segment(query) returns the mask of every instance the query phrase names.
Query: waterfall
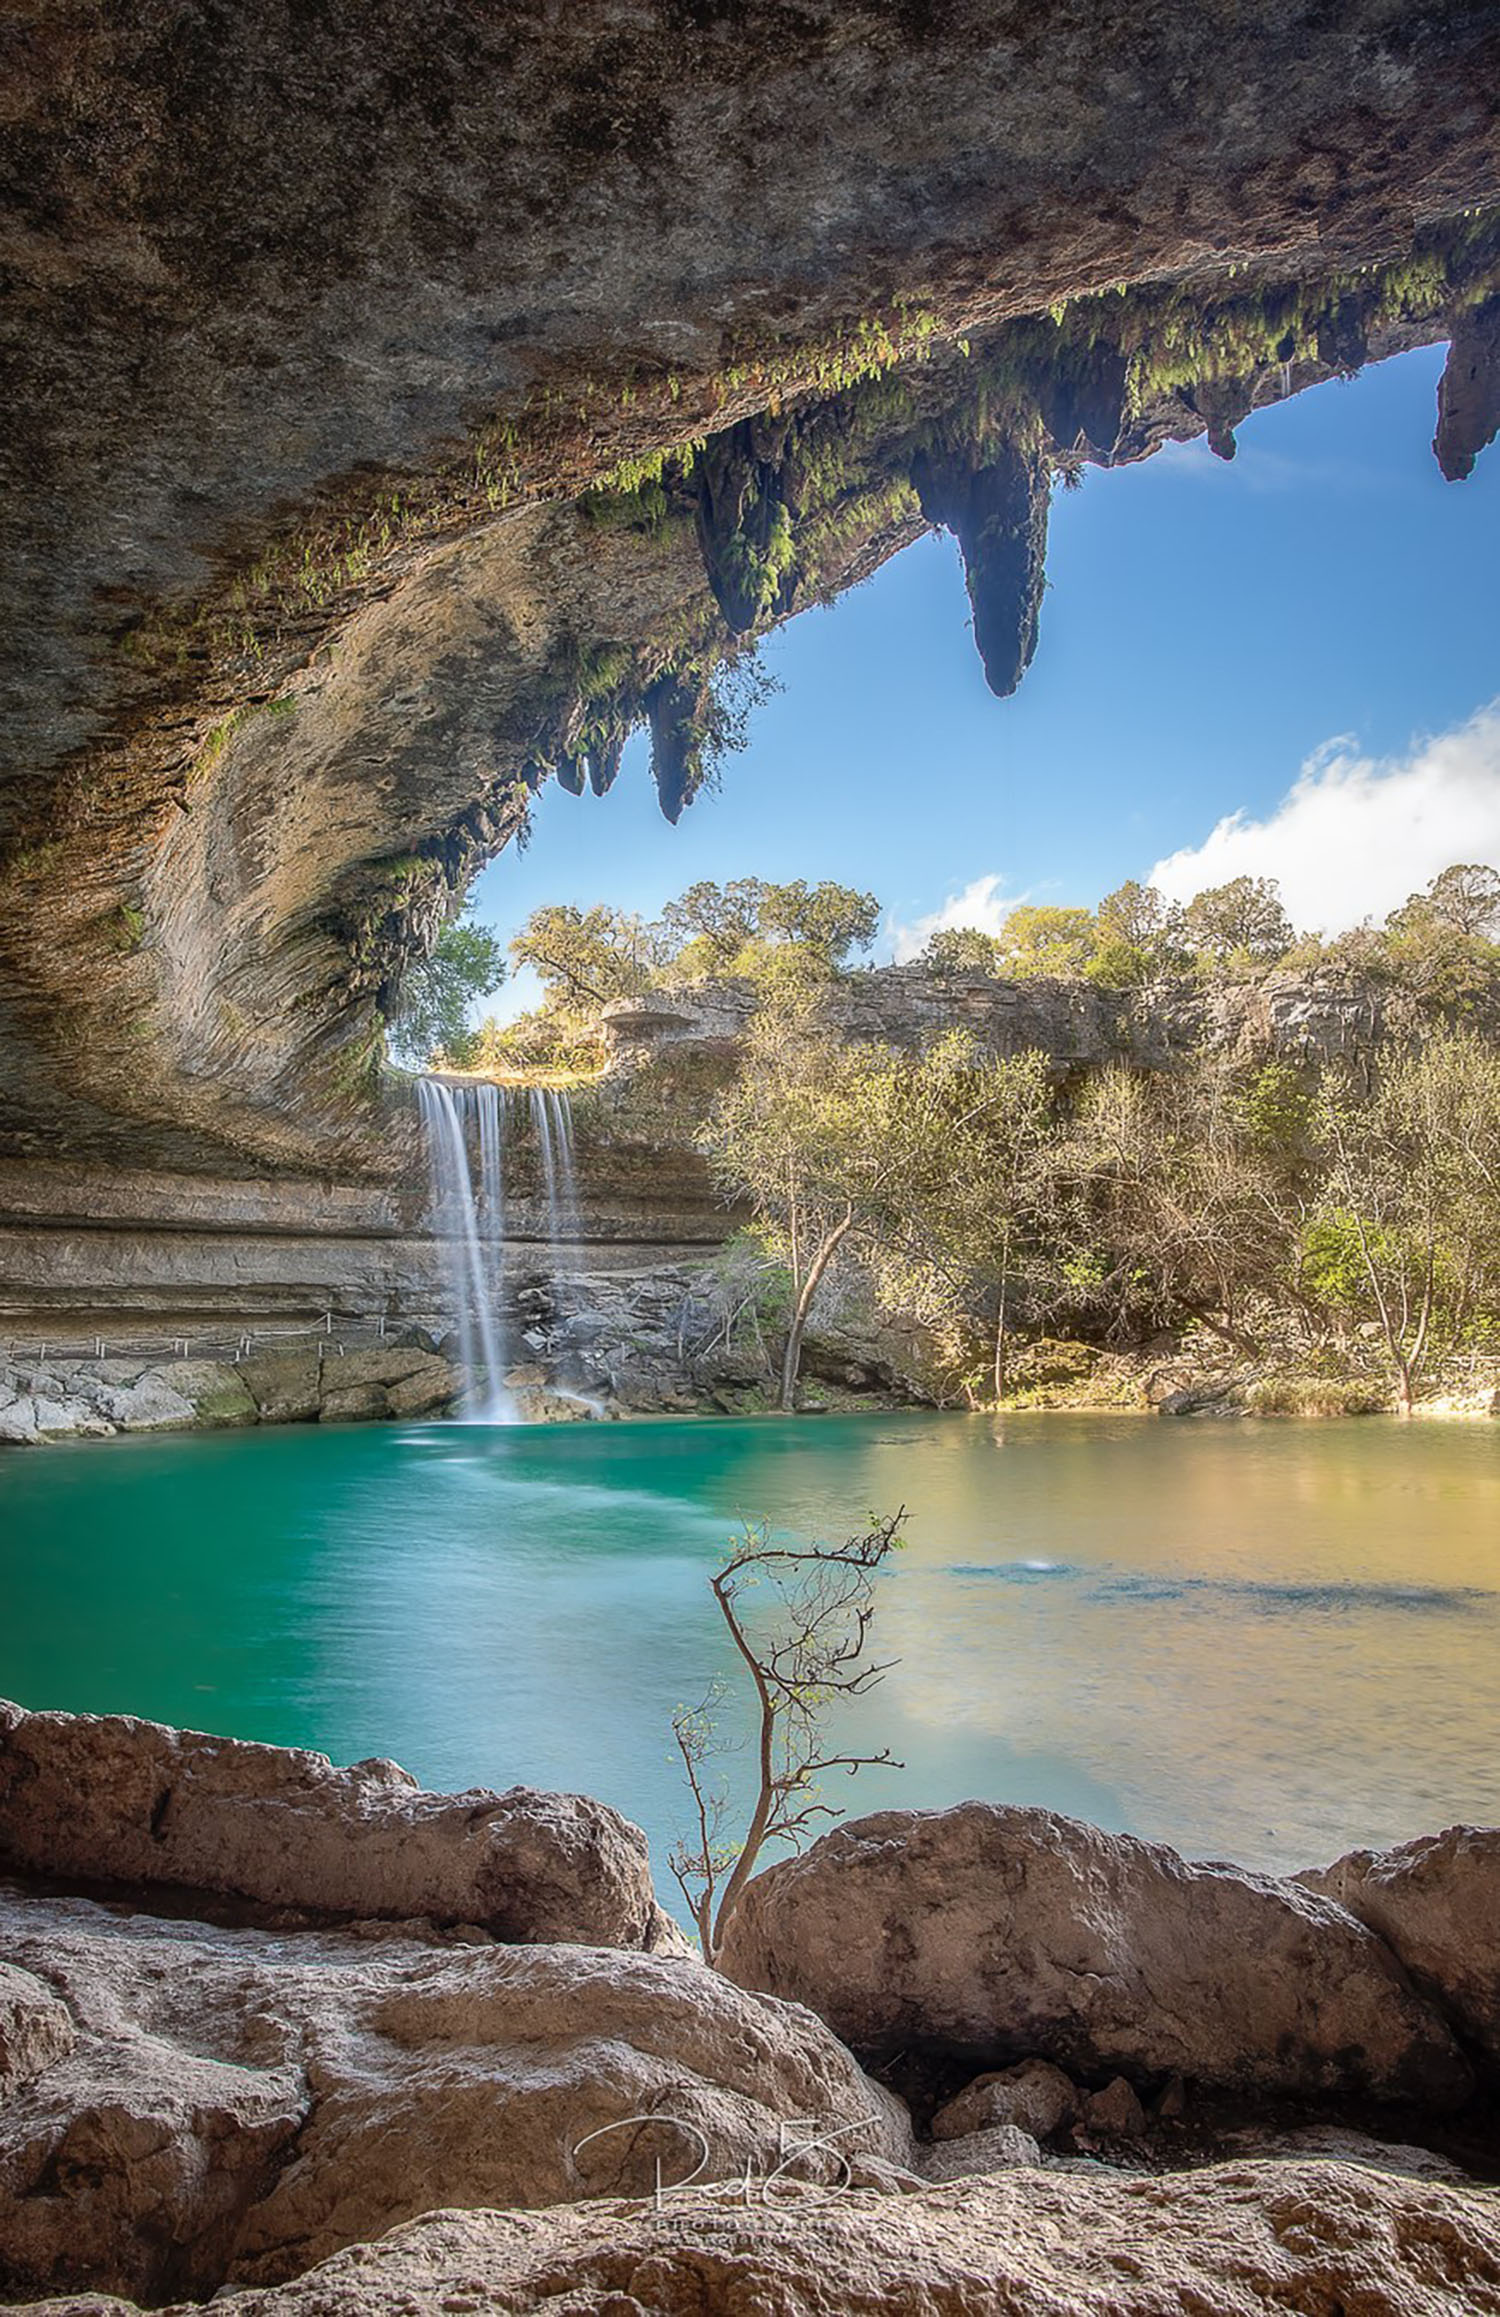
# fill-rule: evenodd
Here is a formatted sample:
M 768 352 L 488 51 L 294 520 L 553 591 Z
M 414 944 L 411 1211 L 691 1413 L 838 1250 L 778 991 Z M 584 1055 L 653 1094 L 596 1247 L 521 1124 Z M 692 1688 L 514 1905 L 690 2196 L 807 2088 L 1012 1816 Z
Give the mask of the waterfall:
M 458 1083 L 438 1078 L 420 1078 L 418 1094 L 431 1174 L 430 1228 L 444 1249 L 449 1292 L 456 1316 L 461 1360 L 471 1376 L 482 1376 L 466 1420 L 493 1423 L 515 1421 L 514 1405 L 503 1384 L 507 1362 L 504 1323 L 508 1226 L 505 1183 L 505 1149 L 511 1114 L 509 1091 L 486 1080 Z M 571 1103 L 562 1089 L 529 1089 L 529 1109 L 547 1214 L 547 1235 L 554 1303 L 565 1273 L 563 1248 L 577 1228 L 577 1198 Z M 470 1159 L 471 1134 L 478 1156 L 477 1185 Z
M 462 1363 L 477 1386 L 466 1416 L 471 1421 L 494 1423 L 513 1421 L 514 1409 L 504 1385 L 503 1312 L 504 1264 L 503 1105 L 499 1089 L 486 1083 L 456 1087 L 440 1079 L 423 1078 L 418 1081 L 419 1106 L 427 1144 L 431 1181 L 431 1228 L 445 1250 L 450 1294 L 455 1308 Z M 466 1131 L 471 1117 L 477 1121 L 486 1236 L 481 1237 Z
M 558 1089 L 533 1088 L 530 1093 L 531 1115 L 539 1152 L 548 1216 L 548 1237 L 555 1282 L 562 1274 L 560 1253 L 562 1242 L 573 1234 L 576 1222 L 576 1191 L 571 1104 L 567 1093 Z

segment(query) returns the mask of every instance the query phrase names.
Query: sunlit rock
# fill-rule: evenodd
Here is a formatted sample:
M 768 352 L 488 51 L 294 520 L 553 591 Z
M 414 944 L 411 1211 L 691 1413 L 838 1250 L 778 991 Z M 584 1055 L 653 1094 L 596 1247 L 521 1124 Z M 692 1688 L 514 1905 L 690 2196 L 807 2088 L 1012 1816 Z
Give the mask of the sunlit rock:
M 38 1713 L 0 1704 L 0 1866 L 59 1877 L 188 1888 L 327 1917 L 418 1918 L 479 1925 L 500 1939 L 681 1947 L 681 1937 L 655 1904 L 644 1836 L 613 1810 L 588 1798 L 517 1787 L 503 1793 L 428 1794 L 394 1762 L 371 1761 L 337 1769 L 322 1755 L 182 1731 L 134 1718 Z
M 1170 2075 L 1245 2092 L 1358 2096 L 1451 2110 L 1473 2091 L 1470 2070 L 1441 2014 L 1412 1991 L 1389 1948 L 1342 1909 L 1300 1887 L 1226 1866 L 1189 1864 L 1170 1850 L 1035 1809 L 970 1802 L 942 1812 L 891 1811 L 847 1823 L 749 1883 L 725 1940 L 723 1966 L 737 1981 L 810 2004 L 867 2061 L 914 2048 L 992 2066 L 1034 2055 L 1095 2081 L 1118 2072 L 1146 2084 Z
M 1439 2002 L 1465 2038 L 1493 2068 L 1500 2069 L 1500 1829 L 1459 1826 L 1379 1852 L 1352 1851 L 1327 1869 L 1307 1872 L 1297 1878 L 1304 1886 L 1335 1900 L 1385 1940 L 1417 1985 Z
M 912 2152 L 906 2113 L 808 2012 L 739 1990 L 699 1964 L 583 1947 L 424 1943 L 409 1927 L 298 1934 L 212 1927 L 0 1892 L 0 1942 L 26 1966 L 45 1970 L 77 2018 L 77 2047 L 44 2071 L 23 2099 L 0 2102 L 0 2289 L 23 2295 L 87 2286 L 155 2299 L 292 2275 L 344 2245 L 440 2205 L 535 2207 L 593 2195 L 649 2195 L 660 2179 L 762 2177 L 820 2131 L 855 2158 L 908 2169 Z M 826 2151 L 792 2169 L 837 2182 L 842 2169 Z
M 439 2212 L 327 2260 L 308 2278 L 237 2301 L 244 2317 L 407 2317 L 415 2310 L 504 2309 L 676 2317 L 827 2317 L 828 2311 L 936 2310 L 967 2317 L 1160 2317 L 1167 2310 L 1222 2317 L 1272 2310 L 1299 2317 L 1358 2310 L 1361 2317 L 1493 2317 L 1500 2308 L 1500 2218 L 1489 2194 L 1382 2174 L 1346 2163 L 1302 2162 L 1228 2164 L 1191 2175 L 1118 2179 L 1096 2170 L 1075 2178 L 1020 2168 L 906 2196 L 785 2189 L 776 2203 L 747 2202 L 736 2188 L 672 2199 L 663 2219 L 643 2202 L 578 2204 L 543 2214 Z M 61 2303 L 54 2317 L 100 2317 L 96 2301 Z

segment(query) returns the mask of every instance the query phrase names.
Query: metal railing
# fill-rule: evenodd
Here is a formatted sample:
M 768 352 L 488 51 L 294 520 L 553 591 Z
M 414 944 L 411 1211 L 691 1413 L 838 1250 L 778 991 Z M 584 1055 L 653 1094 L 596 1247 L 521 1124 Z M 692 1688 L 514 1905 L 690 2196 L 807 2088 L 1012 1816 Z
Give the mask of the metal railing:
M 378 1315 L 366 1320 L 341 1318 L 329 1310 L 314 1324 L 300 1324 L 265 1321 L 244 1327 L 150 1333 L 145 1331 L 76 1334 L 65 1330 L 26 1338 L 0 1333 L 0 1367 L 68 1361 L 205 1359 L 234 1366 L 257 1353 L 314 1346 L 320 1358 L 343 1357 L 347 1352 L 375 1348 L 421 1322 Z M 436 1336 L 447 1331 L 435 1326 L 428 1331 Z

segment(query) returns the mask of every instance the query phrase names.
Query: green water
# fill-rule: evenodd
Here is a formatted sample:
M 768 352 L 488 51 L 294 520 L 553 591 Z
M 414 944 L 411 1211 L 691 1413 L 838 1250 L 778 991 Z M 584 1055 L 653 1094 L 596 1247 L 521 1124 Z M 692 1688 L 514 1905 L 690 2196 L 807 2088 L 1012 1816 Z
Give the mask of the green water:
M 829 1797 L 851 1811 L 981 1796 L 1043 1803 L 1207 1854 L 1285 1868 L 1465 1818 L 1500 1821 L 1500 1426 L 1385 1423 L 1195 1425 L 1032 1414 L 1003 1420 L 929 1416 L 552 1428 L 294 1429 L 8 1453 L 0 1465 L 0 1693 L 30 1705 L 118 1711 L 355 1757 L 393 1755 L 433 1788 L 534 1782 L 598 1793 L 647 1827 L 659 1866 L 682 1811 L 668 1715 L 734 1666 L 704 1581 L 733 1525 L 761 1516 L 798 1535 L 843 1535 L 874 1511 L 910 1506 L 910 1546 L 880 1579 L 879 1652 L 900 1661 L 845 1734 L 892 1749 L 907 1767 L 866 1773 Z

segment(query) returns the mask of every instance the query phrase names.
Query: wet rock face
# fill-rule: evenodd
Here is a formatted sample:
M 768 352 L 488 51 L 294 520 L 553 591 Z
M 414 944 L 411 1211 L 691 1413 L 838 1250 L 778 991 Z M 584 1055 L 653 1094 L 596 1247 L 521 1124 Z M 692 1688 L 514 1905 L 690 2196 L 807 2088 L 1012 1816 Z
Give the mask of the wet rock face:
M 73 2043 L 0 2105 L 0 2292 L 29 2296 L 84 2286 L 155 2299 L 283 2278 L 420 2212 L 448 2204 L 535 2207 L 592 2195 L 649 2195 L 659 2159 L 665 2181 L 688 2175 L 706 2149 L 705 2178 L 773 2170 L 783 2151 L 783 2126 L 812 2117 L 885 2164 L 910 2161 L 906 2114 L 808 2013 L 739 1991 L 698 1964 L 578 1947 L 440 1944 L 383 1928 L 336 1935 L 217 1929 L 0 1891 L 0 1942 L 73 2028 Z
M 888 1812 L 846 1824 L 750 1883 L 727 1935 L 722 1966 L 737 1982 L 806 2002 L 867 2060 L 911 2047 L 971 2060 L 977 2068 L 1033 2056 L 1097 2081 L 1118 2071 L 1154 2084 L 1169 2076 L 1253 2094 L 1344 2095 L 1452 2110 L 1471 2096 L 1474 2079 L 1443 2016 L 1411 1991 L 1391 1950 L 1346 1912 L 1298 1886 L 1226 1867 L 1188 1864 L 1167 1849 L 1032 1809 L 969 1802 L 946 1812 Z
M 475 1924 L 499 1939 L 681 1948 L 681 1939 L 655 1904 L 645 1838 L 603 1803 L 519 1787 L 503 1794 L 428 1795 L 399 1765 L 377 1760 L 340 1770 L 321 1755 L 186 1732 L 131 1718 L 39 1713 L 0 1704 L 0 1867 L 86 1881 L 186 1888 L 332 1918 L 417 1918 Z
M 1301 2317 L 1358 2309 L 1362 2317 L 1493 2317 L 1500 2308 L 1500 2228 L 1490 2196 L 1325 2161 L 1227 2165 L 1177 2178 L 1067 2178 L 1023 2168 L 909 2196 L 788 2191 L 776 2208 L 744 2207 L 737 2195 L 690 2192 L 671 2203 L 665 2224 L 642 2205 L 576 2204 L 544 2214 L 438 2212 L 332 2258 L 299 2282 L 250 2293 L 235 2304 L 245 2317 L 402 2317 L 414 2310 L 478 2307 L 651 2317 L 825 2317 L 828 2311 L 938 2310 L 955 2317 L 1154 2317 L 1189 2308 L 1199 2317 L 1241 2317 L 1266 2308 Z M 59 2302 L 55 2317 L 98 2317 L 98 2301 Z

